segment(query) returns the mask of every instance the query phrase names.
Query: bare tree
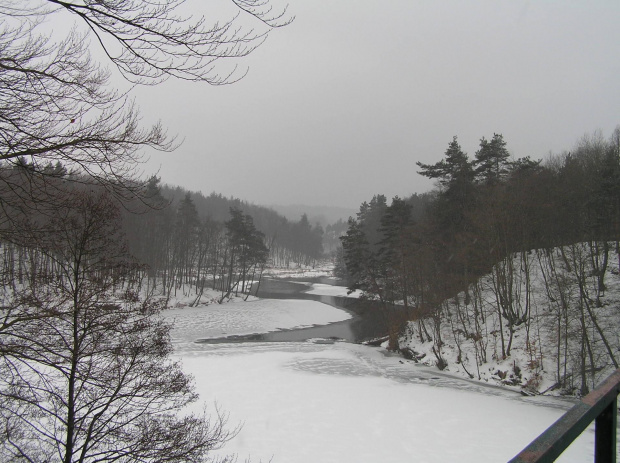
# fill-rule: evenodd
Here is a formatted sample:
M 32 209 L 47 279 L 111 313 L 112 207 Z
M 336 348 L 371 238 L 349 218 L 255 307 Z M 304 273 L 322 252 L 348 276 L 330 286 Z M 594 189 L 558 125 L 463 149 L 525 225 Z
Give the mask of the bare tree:
M 118 213 L 110 196 L 101 195 L 101 187 L 124 201 L 141 193 L 144 183 L 136 176 L 144 147 L 170 151 L 178 144 L 157 124 L 144 128 L 129 92 L 115 89 L 105 65 L 111 65 L 131 84 L 155 85 L 170 77 L 216 85 L 234 82 L 245 74 L 235 69 L 221 73 L 215 65 L 219 59 L 244 57 L 262 43 L 271 29 L 291 22 L 284 8 L 276 12 L 269 0 L 230 0 L 236 13 L 221 22 L 192 17 L 185 0 L 40 0 L 26 1 L 0 0 L 0 243 L 3 253 L 0 299 L 0 458 L 4 461 L 204 461 L 208 451 L 224 443 L 230 435 L 224 428 L 225 418 L 218 413 L 212 422 L 206 416 L 189 414 L 183 408 L 196 399 L 190 381 L 168 357 L 170 353 L 169 328 L 158 316 L 159 305 L 141 300 L 130 281 L 141 278 L 137 267 L 127 258 L 118 236 Z M 75 26 L 59 39 L 45 24 L 61 15 L 75 18 Z M 92 58 L 95 46 L 106 56 L 100 62 Z
M 0 458 L 4 461 L 61 461 L 66 463 L 100 461 L 167 461 L 190 462 L 206 461 L 208 451 L 221 446 L 231 435 L 225 428 L 226 417 L 218 413 L 214 420 L 188 412 L 184 408 L 197 399 L 189 379 L 168 357 L 172 349 L 169 336 L 169 327 L 158 314 L 160 305 L 141 300 L 130 285 L 122 284 L 136 269 L 127 258 L 119 239 L 118 212 L 109 196 L 76 191 L 73 200 L 48 226 L 49 235 L 38 240 L 36 244 L 41 256 L 56 265 L 53 273 L 35 276 L 36 287 L 21 285 L 14 291 L 3 290 L 4 299 L 0 364 L 0 421 L 3 433 L 0 443 Z
M 169 77 L 206 82 L 215 85 L 229 83 L 239 78 L 235 72 L 220 75 L 214 65 L 216 61 L 225 58 L 234 58 L 246 56 L 262 43 L 271 29 L 289 24 L 293 18 L 287 14 L 287 6 L 275 10 L 270 0 L 230 0 L 236 11 L 232 18 L 210 23 L 204 16 L 195 19 L 190 15 L 180 13 L 187 0 L 108 0 L 93 2 L 84 2 L 53 0 L 41 0 L 40 4 L 49 4 L 51 8 L 40 7 L 35 13 L 44 15 L 61 12 L 70 12 L 82 20 L 100 44 L 108 58 L 129 81 L 151 84 L 160 82 Z
M 237 13 L 230 19 L 210 24 L 204 17 L 195 19 L 190 15 L 182 16 L 185 0 L 139 0 L 70 1 L 54 0 L 24 1 L 0 0 L 0 157 L 0 167 L 10 165 L 28 165 L 30 173 L 45 174 L 47 165 L 60 161 L 68 168 L 87 174 L 89 180 L 96 179 L 124 197 L 133 195 L 141 183 L 136 177 L 136 168 L 142 160 L 141 149 L 148 147 L 169 152 L 177 146 L 174 137 L 168 137 L 160 124 L 141 128 L 139 113 L 128 93 L 117 91 L 110 83 L 110 73 L 103 67 L 109 62 L 131 83 L 156 84 L 169 77 L 204 82 L 215 85 L 234 82 L 244 75 L 235 70 L 220 74 L 216 62 L 222 59 L 244 57 L 262 43 L 271 29 L 284 25 L 292 20 L 283 9 L 275 11 L 268 0 L 230 0 Z M 54 34 L 46 32 L 45 21 L 62 15 L 73 16 L 77 22 L 58 43 Z M 99 62 L 91 58 L 91 48 L 102 48 L 107 61 Z M 21 196 L 35 195 L 26 183 L 19 185 Z M 2 190 L 15 190 L 15 185 L 4 184 Z

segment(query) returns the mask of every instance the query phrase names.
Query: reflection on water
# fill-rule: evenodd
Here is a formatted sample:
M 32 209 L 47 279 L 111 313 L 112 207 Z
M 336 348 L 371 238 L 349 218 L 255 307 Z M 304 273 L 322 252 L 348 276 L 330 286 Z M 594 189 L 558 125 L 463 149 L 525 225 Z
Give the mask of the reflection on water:
M 341 340 L 355 343 L 383 336 L 386 332 L 385 324 L 380 311 L 373 302 L 363 301 L 353 298 L 308 294 L 304 292 L 312 287 L 308 284 L 279 280 L 265 279 L 261 284 L 258 296 L 264 299 L 297 299 L 318 301 L 349 312 L 353 316 L 349 320 L 323 325 L 300 329 L 275 331 L 267 333 L 237 336 L 231 336 L 223 338 L 198 340 L 197 342 L 210 343 L 255 342 L 302 342 L 310 339 L 319 338 L 326 342 L 325 340 Z M 330 280 L 324 280 L 323 283 L 329 283 Z

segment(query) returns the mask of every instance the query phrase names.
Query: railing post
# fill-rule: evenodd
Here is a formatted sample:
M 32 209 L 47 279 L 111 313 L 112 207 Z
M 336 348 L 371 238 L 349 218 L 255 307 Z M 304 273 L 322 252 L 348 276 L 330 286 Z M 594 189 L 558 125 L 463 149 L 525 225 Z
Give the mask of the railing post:
M 595 420 L 595 463 L 616 463 L 616 440 L 617 418 L 617 398 L 615 398 L 602 412 Z
M 617 408 L 620 391 L 620 369 L 617 370 L 574 406 L 508 463 L 547 463 L 555 461 L 566 448 L 585 430 L 590 423 L 595 422 L 595 439 L 594 458 L 596 463 L 617 463 L 616 450 Z

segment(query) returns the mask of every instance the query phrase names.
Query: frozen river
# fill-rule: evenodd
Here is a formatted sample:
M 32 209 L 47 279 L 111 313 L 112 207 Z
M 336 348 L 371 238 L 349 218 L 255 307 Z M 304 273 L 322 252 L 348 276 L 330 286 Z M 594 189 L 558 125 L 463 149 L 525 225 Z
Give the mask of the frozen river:
M 317 301 L 287 300 L 282 298 L 170 311 L 169 316 L 177 320 L 173 336 L 175 355 L 181 359 L 185 369 L 195 376 L 197 389 L 203 401 L 212 408 L 216 404 L 230 415 L 230 425 L 243 424 L 242 430 L 220 453 L 236 453 L 241 461 L 287 463 L 334 462 L 506 462 L 569 408 L 569 402 L 549 397 L 524 397 L 512 391 L 454 377 L 432 368 L 417 365 L 380 349 L 347 342 L 326 343 L 319 339 L 297 342 L 241 342 L 197 343 L 198 339 L 263 333 L 318 324 L 341 323 L 351 318 L 351 314 Z M 557 461 L 592 461 L 593 432 L 589 430 Z M 316 286 L 313 292 L 334 294 L 336 289 Z

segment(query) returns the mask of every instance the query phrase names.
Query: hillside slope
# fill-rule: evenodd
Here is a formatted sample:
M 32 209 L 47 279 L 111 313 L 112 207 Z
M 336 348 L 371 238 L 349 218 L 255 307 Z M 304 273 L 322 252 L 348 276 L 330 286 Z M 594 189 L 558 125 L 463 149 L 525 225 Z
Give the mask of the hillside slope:
M 617 367 L 620 351 L 620 283 L 617 243 L 590 242 L 570 245 L 552 249 L 513 254 L 496 265 L 491 272 L 454 298 L 441 304 L 431 315 L 408 323 L 399 345 L 404 354 L 413 360 L 443 368 L 447 371 L 488 382 L 516 387 L 527 393 L 585 394 Z

